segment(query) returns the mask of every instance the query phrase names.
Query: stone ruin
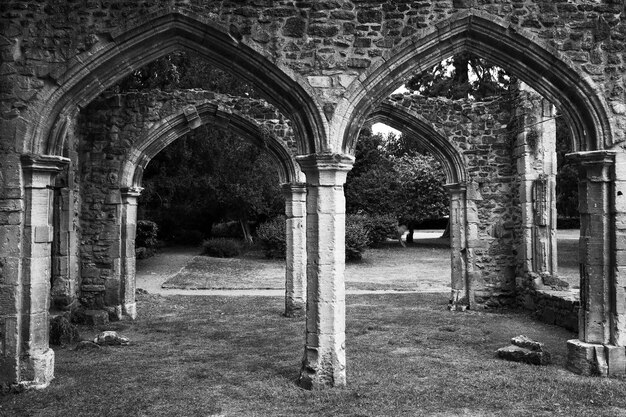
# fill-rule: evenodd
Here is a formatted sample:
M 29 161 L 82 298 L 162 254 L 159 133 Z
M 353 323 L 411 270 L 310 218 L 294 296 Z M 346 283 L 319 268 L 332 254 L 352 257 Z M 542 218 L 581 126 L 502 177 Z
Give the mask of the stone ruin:
M 510 303 L 514 300 L 547 316 L 558 316 L 540 278 L 555 275 L 554 126 L 555 106 L 566 122 L 573 136 L 571 160 L 578 164 L 581 223 L 578 339 L 568 341 L 569 368 L 578 373 L 626 374 L 626 287 L 624 283 L 626 160 L 623 144 L 626 134 L 625 60 L 626 10 L 622 0 L 504 0 L 498 1 L 450 0 L 428 2 L 327 0 L 316 2 L 271 0 L 202 2 L 165 0 L 128 2 L 113 0 L 109 2 L 12 2 L 2 3 L 0 163 L 0 383 L 44 387 L 53 379 L 54 353 L 49 346 L 48 323 L 51 294 L 56 305 L 70 310 L 81 302 L 114 318 L 134 317 L 134 235 L 142 169 L 159 150 L 188 131 L 206 123 L 229 126 L 273 155 L 286 196 L 288 244 L 285 310 L 298 313 L 306 303 L 307 324 L 300 384 L 307 388 L 346 385 L 345 337 L 344 240 L 345 203 L 342 186 L 351 167 L 358 133 L 363 125 L 378 119 L 418 137 L 444 164 L 451 198 L 451 304 L 473 308 L 481 302 Z M 507 69 L 540 95 L 522 89 L 507 108 L 501 98 L 482 103 L 424 100 L 418 97 L 389 96 L 410 74 L 462 51 L 469 51 Z M 102 96 L 115 82 L 149 62 L 177 50 L 189 51 L 253 84 L 271 106 L 200 92 L 178 92 L 171 96 Z

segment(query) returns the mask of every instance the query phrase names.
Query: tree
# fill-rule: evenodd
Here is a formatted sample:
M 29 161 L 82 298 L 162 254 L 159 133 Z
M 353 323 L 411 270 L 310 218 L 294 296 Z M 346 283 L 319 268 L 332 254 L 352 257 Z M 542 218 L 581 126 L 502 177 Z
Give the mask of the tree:
M 477 100 L 481 100 L 487 97 L 504 93 L 517 81 L 504 70 L 490 63 L 484 59 L 465 51 L 439 63 L 431 69 L 415 74 L 405 85 L 408 89 L 417 92 L 426 97 L 445 97 L 451 99 L 459 99 L 472 97 Z
M 418 154 L 408 155 L 393 159 L 395 169 L 400 186 L 400 199 L 397 213 L 401 223 L 407 225 L 410 231 L 418 224 L 424 220 L 442 218 L 449 214 L 449 200 L 448 195 L 443 185 L 445 181 L 445 176 L 440 163 L 431 155 Z
M 260 221 L 278 214 L 284 210 L 284 204 L 279 188 L 278 176 L 275 168 L 261 149 L 225 131 L 213 131 L 204 126 L 195 130 L 164 149 L 148 165 L 144 173 L 143 182 L 145 189 L 140 200 L 146 207 L 148 215 L 160 224 L 166 233 L 179 229 L 197 230 L 205 236 L 210 236 L 213 223 L 224 220 L 239 220 L 247 241 L 251 239 L 248 221 Z
M 258 98 L 259 96 L 253 86 L 244 82 L 230 73 L 221 69 L 210 66 L 205 60 L 198 56 L 179 51 L 164 56 L 136 70 L 112 88 L 117 92 L 124 92 L 134 90 L 147 90 L 154 89 L 167 90 L 199 88 L 204 90 L 233 95 Z
M 165 232 L 182 228 L 196 230 L 206 236 L 210 235 L 212 226 L 215 222 L 230 219 L 239 221 L 247 240 L 252 240 L 248 222 L 283 210 L 276 172 L 265 155 L 259 149 L 227 132 L 210 130 L 205 127 L 188 134 L 165 149 L 150 162 L 144 175 L 144 192 L 141 200 L 149 213 Z M 212 67 L 201 57 L 183 52 L 175 52 L 160 58 L 136 70 L 111 89 L 117 92 L 158 89 L 169 90 L 198 88 L 215 92 L 256 98 L 258 94 L 254 88 L 226 71 Z
M 417 141 L 391 135 L 386 138 L 380 135 L 372 135 L 370 130 L 364 129 L 361 133 L 357 145 L 355 166 L 349 174 L 345 187 L 347 210 L 348 214 L 392 215 L 402 224 L 407 225 L 411 232 L 421 222 L 427 219 L 440 218 L 448 214 L 448 197 L 443 185 L 445 179 L 441 166 L 431 155 L 420 153 L 423 149 L 416 145 Z
M 392 163 L 385 151 L 385 140 L 382 135 L 373 135 L 370 129 L 362 129 L 357 144 L 353 169 L 349 172 L 345 188 L 347 213 L 386 214 L 396 212 L 396 199 L 398 184 Z

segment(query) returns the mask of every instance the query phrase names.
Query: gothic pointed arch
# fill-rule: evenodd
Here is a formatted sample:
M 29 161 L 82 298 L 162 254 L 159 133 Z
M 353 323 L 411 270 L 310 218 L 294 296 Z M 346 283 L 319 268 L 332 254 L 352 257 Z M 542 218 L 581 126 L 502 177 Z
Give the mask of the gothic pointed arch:
M 321 149 L 327 129 L 327 122 L 322 116 L 323 112 L 313 99 L 306 83 L 299 80 L 300 76 L 285 67 L 280 67 L 247 44 L 222 24 L 200 18 L 188 12 L 178 10 L 146 16 L 139 21 L 127 24 L 125 28 L 110 34 L 110 40 L 102 41 L 93 48 L 97 51 L 73 57 L 66 71 L 56 79 L 56 85 L 48 89 L 41 105 L 24 116 L 23 128 L 26 134 L 24 151 L 30 153 L 61 154 L 68 122 L 84 107 L 105 90 L 135 70 L 169 53 L 182 50 L 196 54 L 206 59 L 208 63 L 226 70 L 253 84 L 263 97 L 280 109 L 292 121 L 299 153 L 313 153 Z
M 612 146 L 613 140 L 607 107 L 593 81 L 574 67 L 569 59 L 531 33 L 521 28 L 511 26 L 503 19 L 478 10 L 470 10 L 456 13 L 448 19 L 418 32 L 410 39 L 396 46 L 389 54 L 390 58 L 384 63 L 365 72 L 349 86 L 344 99 L 338 106 L 338 111 L 347 114 L 336 128 L 341 134 L 341 149 L 348 153 L 353 152 L 358 132 L 373 108 L 398 87 L 412 74 L 421 69 L 425 70 L 461 51 L 469 51 L 503 68 L 529 85 L 561 110 L 572 131 L 576 150 L 594 150 Z
M 446 175 L 446 179 L 449 184 L 464 183 L 467 179 L 467 175 L 463 158 L 459 151 L 454 147 L 446 137 L 435 129 L 430 122 L 418 115 L 407 112 L 402 105 L 386 102 L 382 102 L 369 116 L 366 123 L 384 123 L 395 129 L 413 136 L 419 140 L 419 143 L 431 152 L 441 163 Z
M 120 187 L 125 188 L 140 187 L 144 168 L 158 153 L 174 141 L 200 126 L 209 124 L 233 131 L 251 143 L 266 151 L 275 164 L 281 183 L 297 183 L 299 171 L 291 154 L 282 141 L 254 120 L 238 111 L 209 102 L 194 106 L 188 106 L 174 114 L 162 120 L 143 133 L 139 139 L 128 152 L 127 157 L 122 165 Z

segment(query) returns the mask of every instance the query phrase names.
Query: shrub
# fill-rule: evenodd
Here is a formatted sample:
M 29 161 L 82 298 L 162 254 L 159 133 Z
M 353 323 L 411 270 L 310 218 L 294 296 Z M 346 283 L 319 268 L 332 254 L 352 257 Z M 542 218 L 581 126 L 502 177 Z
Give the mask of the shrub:
M 398 224 L 396 218 L 391 215 L 369 215 L 364 217 L 364 223 L 368 236 L 368 245 L 375 246 L 385 242 L 389 237 L 396 238 L 398 231 Z
M 366 221 L 366 216 L 358 215 L 347 215 L 346 220 L 345 247 L 345 257 L 347 261 L 357 260 L 361 260 L 364 252 L 368 244 L 369 239 L 365 223 Z
M 263 243 L 265 255 L 270 258 L 285 258 L 286 252 L 285 218 L 282 215 L 268 222 L 261 224 L 257 230 L 258 239 Z M 346 219 L 345 254 L 346 260 L 360 260 L 364 251 L 368 244 L 368 233 L 366 227 L 367 217 L 359 215 L 348 215 Z
M 234 239 L 220 238 L 215 238 L 213 239 L 208 239 L 203 241 L 203 254 L 210 256 L 224 258 L 228 258 L 237 256 L 242 253 L 244 246 L 242 242 Z
M 243 234 L 241 226 L 238 221 L 231 221 L 227 222 L 224 222 L 212 225 L 211 236 L 218 238 L 234 238 L 239 239 L 243 238 Z
M 152 249 L 156 248 L 158 244 L 157 236 L 158 230 L 158 226 L 155 222 L 147 220 L 141 220 L 137 222 L 135 245 L 137 247 L 143 247 L 147 248 Z
M 260 225 L 257 230 L 257 236 L 263 246 L 264 255 L 268 258 L 273 258 L 284 259 L 286 256 L 286 220 L 284 216 L 280 216 Z

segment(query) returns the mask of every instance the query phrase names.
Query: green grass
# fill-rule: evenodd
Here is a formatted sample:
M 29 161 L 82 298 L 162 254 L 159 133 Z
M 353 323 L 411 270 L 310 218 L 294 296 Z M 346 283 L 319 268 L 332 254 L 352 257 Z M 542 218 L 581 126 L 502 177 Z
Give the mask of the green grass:
M 350 295 L 347 300 L 347 387 L 307 392 L 296 385 L 303 350 L 304 320 L 282 318 L 283 299 L 267 297 L 208 297 L 139 295 L 139 319 L 134 322 L 120 322 L 107 326 L 132 339 L 129 347 L 107 347 L 99 351 L 56 350 L 56 379 L 48 389 L 0 397 L 0 416 L 288 416 L 452 416 L 554 416 L 607 416 L 626 415 L 626 385 L 623 380 L 580 377 L 565 370 L 565 341 L 575 335 L 559 328 L 535 322 L 523 314 L 509 311 L 488 311 L 448 312 L 444 294 Z M 519 333 L 544 342 L 553 355 L 555 363 L 547 368 L 501 361 L 494 357 L 494 351 Z M 85 327 L 80 330 L 84 338 L 93 337 L 99 329 Z

